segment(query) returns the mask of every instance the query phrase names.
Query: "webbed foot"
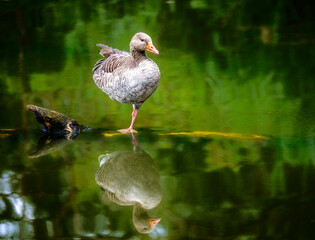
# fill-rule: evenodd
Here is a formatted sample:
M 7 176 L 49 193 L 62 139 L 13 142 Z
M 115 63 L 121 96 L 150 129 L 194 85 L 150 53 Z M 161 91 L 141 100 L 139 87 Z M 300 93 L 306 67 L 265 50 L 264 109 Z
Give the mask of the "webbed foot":
M 137 131 L 131 128 L 127 128 L 129 129 L 124 129 L 116 130 L 124 134 L 133 133 L 137 133 Z

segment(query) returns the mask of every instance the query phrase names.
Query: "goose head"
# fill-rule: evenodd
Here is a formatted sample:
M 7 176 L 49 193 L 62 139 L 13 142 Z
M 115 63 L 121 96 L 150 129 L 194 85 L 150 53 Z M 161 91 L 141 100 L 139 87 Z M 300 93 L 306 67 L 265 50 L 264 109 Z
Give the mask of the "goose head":
M 151 232 L 155 229 L 156 225 L 160 222 L 161 218 L 155 217 L 150 217 L 148 214 L 148 210 L 143 208 L 139 203 L 137 203 L 134 205 L 133 214 L 133 222 L 135 227 L 139 233 L 146 234 Z
M 138 32 L 140 33 L 136 33 L 131 40 L 130 45 L 130 51 L 133 52 L 133 51 L 142 52 L 147 51 L 152 53 L 159 54 L 159 52 L 155 47 L 152 42 L 152 40 L 150 36 L 142 32 Z

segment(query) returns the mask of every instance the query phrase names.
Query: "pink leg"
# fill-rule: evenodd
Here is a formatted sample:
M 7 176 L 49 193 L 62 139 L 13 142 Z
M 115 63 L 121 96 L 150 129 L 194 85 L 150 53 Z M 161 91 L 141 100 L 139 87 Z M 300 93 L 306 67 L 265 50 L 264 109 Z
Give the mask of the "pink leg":
M 132 120 L 131 124 L 129 128 L 131 130 L 133 130 L 133 127 L 135 120 L 136 119 L 138 110 L 136 109 L 134 109 L 132 113 Z
M 136 137 L 134 133 L 135 132 L 131 132 L 132 138 L 132 142 L 135 148 L 138 147 L 138 142 Z
M 117 130 L 120 132 L 125 134 L 128 133 L 136 133 L 137 131 L 133 129 L 133 127 L 135 120 L 137 116 L 138 110 L 136 109 L 134 109 L 132 113 L 132 119 L 130 127 L 127 129 L 123 129 Z

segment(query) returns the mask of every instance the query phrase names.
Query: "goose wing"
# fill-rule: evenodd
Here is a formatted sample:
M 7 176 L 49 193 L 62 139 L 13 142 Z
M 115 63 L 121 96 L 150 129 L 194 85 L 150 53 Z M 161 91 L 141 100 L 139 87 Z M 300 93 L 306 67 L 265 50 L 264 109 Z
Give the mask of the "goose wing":
M 126 64 L 132 64 L 131 58 L 132 60 L 132 58 L 130 53 L 109 47 L 109 46 L 101 44 L 97 44 L 97 46 L 102 47 L 102 48 L 99 53 L 105 58 L 98 61 L 94 66 L 93 70 L 91 71 L 95 72 L 101 71 L 104 73 L 111 73 L 116 69 Z

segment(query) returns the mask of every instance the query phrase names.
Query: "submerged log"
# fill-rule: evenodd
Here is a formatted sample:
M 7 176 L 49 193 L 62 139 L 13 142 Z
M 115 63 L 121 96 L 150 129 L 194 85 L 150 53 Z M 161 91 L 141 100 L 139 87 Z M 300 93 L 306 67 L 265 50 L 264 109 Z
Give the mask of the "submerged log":
M 43 124 L 43 130 L 44 134 L 39 140 L 36 149 L 31 153 L 29 155 L 30 158 L 36 158 L 47 154 L 55 151 L 63 147 L 68 144 L 74 139 L 83 131 L 87 130 L 91 130 L 91 128 L 80 124 L 75 120 L 65 115 L 55 111 L 33 105 L 27 105 L 27 107 L 30 111 L 34 112 L 39 123 Z
M 71 138 L 76 137 L 83 129 L 87 129 L 88 127 L 81 125 L 76 121 L 65 115 L 55 111 L 33 105 L 27 105 L 27 108 L 33 112 L 34 112 L 36 116 L 39 123 L 43 124 L 43 131 L 49 134 L 56 135 L 61 135 L 67 136 Z
M 43 156 L 56 151 L 64 147 L 70 143 L 71 143 L 74 138 L 70 138 L 69 140 L 66 136 L 59 136 L 59 139 L 58 137 L 47 134 L 44 134 L 38 141 L 36 148 L 30 152 L 31 153 L 27 156 L 30 158 L 35 158 Z

